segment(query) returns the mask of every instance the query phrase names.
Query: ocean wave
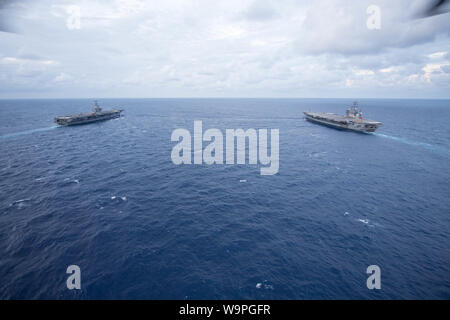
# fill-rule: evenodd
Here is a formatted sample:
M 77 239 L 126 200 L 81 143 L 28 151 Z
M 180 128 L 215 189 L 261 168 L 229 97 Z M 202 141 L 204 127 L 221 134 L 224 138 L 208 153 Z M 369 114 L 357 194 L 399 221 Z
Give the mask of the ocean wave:
M 19 209 L 23 209 L 21 208 L 25 207 L 27 202 L 31 201 L 31 199 L 29 198 L 25 198 L 27 199 L 23 199 L 17 200 L 15 201 L 10 204 L 10 207 L 17 207 Z
M 111 200 L 120 199 L 123 201 L 126 201 L 127 199 L 127 197 L 125 196 L 117 196 L 113 195 L 115 196 L 111 196 Z
M 369 225 L 369 220 L 367 219 L 357 219 L 357 221 L 361 222 L 367 225 L 368 223 Z
M 265 280 L 262 282 L 257 283 L 255 287 L 257 288 L 255 289 L 257 289 L 274 290 L 274 286 L 271 284 L 266 280 Z

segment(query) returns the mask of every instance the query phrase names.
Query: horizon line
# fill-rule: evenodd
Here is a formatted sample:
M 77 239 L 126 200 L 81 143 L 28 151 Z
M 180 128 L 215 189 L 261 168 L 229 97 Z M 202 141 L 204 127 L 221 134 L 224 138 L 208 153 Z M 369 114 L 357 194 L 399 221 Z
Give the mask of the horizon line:
M 425 98 L 388 97 L 386 98 L 372 97 L 357 97 L 359 98 L 351 97 L 217 97 L 211 96 L 213 97 L 75 97 L 67 97 L 63 98 L 59 97 L 18 97 L 4 98 L 0 97 L 0 100 L 85 100 L 128 99 L 139 99 L 143 100 L 150 99 L 158 99 L 162 100 L 167 99 L 269 99 L 286 99 L 284 100 L 293 99 L 331 99 L 354 100 L 420 100 L 450 100 L 450 97 L 446 97 L 438 98 L 434 97 Z

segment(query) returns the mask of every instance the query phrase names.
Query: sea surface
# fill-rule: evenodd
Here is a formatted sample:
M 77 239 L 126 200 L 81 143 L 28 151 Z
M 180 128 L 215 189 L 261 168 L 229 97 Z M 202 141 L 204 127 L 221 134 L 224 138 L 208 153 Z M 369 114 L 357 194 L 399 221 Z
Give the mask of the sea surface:
M 123 118 L 81 126 L 58 127 L 52 122 L 54 116 L 91 111 L 92 100 L 0 100 L 0 299 L 450 299 L 450 100 L 397 100 L 363 99 L 359 101 L 366 117 L 384 122 L 375 135 L 338 130 L 304 121 L 302 110 L 344 113 L 352 99 L 98 99 L 103 108 L 121 107 L 125 110 Z M 277 176 L 261 176 L 259 165 L 174 165 L 171 159 L 173 129 L 184 128 L 193 133 L 194 120 L 202 120 L 204 129 L 280 129 L 280 167 Z M 368 290 L 366 268 L 375 264 L 381 268 L 381 290 Z M 68 265 L 78 265 L 81 270 L 81 290 L 67 290 Z

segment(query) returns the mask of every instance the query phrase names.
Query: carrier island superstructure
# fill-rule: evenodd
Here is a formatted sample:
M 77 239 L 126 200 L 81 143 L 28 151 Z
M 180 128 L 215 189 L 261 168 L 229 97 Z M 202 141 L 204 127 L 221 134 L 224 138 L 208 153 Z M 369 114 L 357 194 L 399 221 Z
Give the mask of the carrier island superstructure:
M 339 115 L 331 113 L 315 112 L 304 112 L 305 118 L 310 121 L 320 124 L 329 126 L 341 129 L 345 129 L 352 130 L 360 132 L 373 132 L 379 127 L 383 125 L 381 122 L 365 119 L 363 117 L 362 111 L 358 107 L 358 103 L 354 102 L 352 106 L 348 108 L 345 115 Z
M 121 113 L 123 109 L 104 110 L 98 105 L 97 101 L 94 101 L 94 108 L 92 112 L 88 113 L 83 113 L 76 115 L 60 116 L 54 118 L 54 122 L 60 125 L 66 126 L 84 124 L 93 122 L 106 120 L 120 117 Z

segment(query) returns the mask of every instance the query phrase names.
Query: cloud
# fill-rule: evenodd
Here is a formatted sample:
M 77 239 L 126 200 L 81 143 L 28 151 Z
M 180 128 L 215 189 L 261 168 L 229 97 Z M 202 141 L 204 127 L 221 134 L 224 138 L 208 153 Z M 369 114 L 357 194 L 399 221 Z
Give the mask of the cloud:
M 376 1 L 380 11 L 381 25 L 379 30 L 366 28 L 369 17 L 366 10 L 372 1 L 363 0 L 359 1 L 339 0 L 331 2 L 318 0 L 313 5 L 306 8 L 307 12 L 297 43 L 297 49 L 302 52 L 308 54 L 338 53 L 347 55 L 370 54 L 386 51 L 391 48 L 406 48 L 416 45 L 432 42 L 440 35 L 449 35 L 450 21 L 446 15 L 427 19 L 413 20 L 411 16 L 410 1 L 399 0 L 394 2 L 383 0 Z
M 244 18 L 249 20 L 262 21 L 270 20 L 275 18 L 279 15 L 276 9 L 273 2 L 269 0 L 255 0 L 243 13 Z
M 355 73 L 355 75 L 360 76 L 371 76 L 375 74 L 372 70 L 357 70 Z
M 64 82 L 72 81 L 73 77 L 65 73 L 61 72 L 52 80 L 55 82 L 60 82 L 58 83 Z
M 171 0 L 164 1 L 80 0 L 63 1 L 43 0 L 31 3 L 19 18 L 22 34 L 0 33 L 1 97 L 18 96 L 35 96 L 37 91 L 44 96 L 72 97 L 107 96 L 165 97 L 182 96 L 278 96 L 282 97 L 317 96 L 409 96 L 412 90 L 418 95 L 448 97 L 448 68 L 450 47 L 448 14 L 425 19 L 411 19 L 411 2 L 404 0 L 393 1 L 381 0 L 375 1 L 381 10 L 381 30 L 367 29 L 367 7 L 375 2 L 364 0 L 267 1 L 241 0 L 215 1 L 199 0 L 193 1 Z M 67 23 L 74 12 L 67 9 L 72 5 L 80 8 L 80 25 Z
M 436 52 L 428 55 L 428 58 L 433 59 L 440 59 L 448 57 L 448 52 L 442 51 L 444 52 L 440 51 L 442 52 Z

